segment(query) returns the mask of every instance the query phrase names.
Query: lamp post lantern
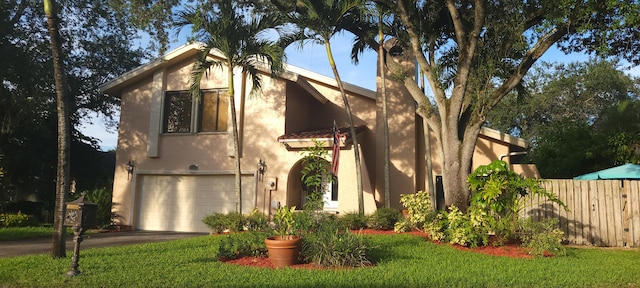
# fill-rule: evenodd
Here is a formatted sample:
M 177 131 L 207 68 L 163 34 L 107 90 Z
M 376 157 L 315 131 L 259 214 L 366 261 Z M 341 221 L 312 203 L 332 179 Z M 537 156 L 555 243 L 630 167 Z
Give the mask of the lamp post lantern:
M 83 239 L 83 235 L 86 229 L 90 228 L 95 226 L 96 222 L 97 204 L 91 202 L 85 199 L 86 193 L 82 193 L 80 197 L 76 201 L 67 202 L 64 223 L 65 226 L 71 226 L 74 234 L 74 250 L 72 258 L 71 270 L 67 272 L 67 276 L 71 277 L 81 274 L 78 269 L 78 265 L 80 254 L 80 244 Z

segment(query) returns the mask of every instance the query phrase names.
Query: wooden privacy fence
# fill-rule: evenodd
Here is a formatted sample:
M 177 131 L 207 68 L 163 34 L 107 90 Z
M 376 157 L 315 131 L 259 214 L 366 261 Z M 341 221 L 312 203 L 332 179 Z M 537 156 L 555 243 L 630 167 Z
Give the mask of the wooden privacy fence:
M 570 244 L 618 247 L 640 247 L 640 181 L 604 180 L 571 180 L 558 179 L 554 180 L 545 180 L 543 184 L 546 189 L 551 191 L 568 206 L 569 211 L 565 211 L 561 206 L 544 199 L 534 196 L 523 199 L 525 208 L 521 213 L 526 217 L 531 217 L 536 220 L 543 218 L 557 218 L 561 229 L 565 232 L 565 236 Z

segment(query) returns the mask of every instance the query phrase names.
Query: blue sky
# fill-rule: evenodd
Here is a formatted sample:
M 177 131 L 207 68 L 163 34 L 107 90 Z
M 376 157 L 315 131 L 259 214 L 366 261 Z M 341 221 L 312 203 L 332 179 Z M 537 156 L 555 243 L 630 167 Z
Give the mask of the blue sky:
M 357 66 L 352 63 L 350 56 L 352 36 L 349 34 L 341 34 L 335 36 L 332 40 L 332 49 L 336 64 L 342 80 L 349 83 L 373 90 L 375 90 L 376 72 L 376 55 L 374 51 L 365 51 L 360 58 L 360 62 Z M 296 44 L 291 46 L 286 50 L 287 60 L 288 64 L 309 70 L 326 76 L 333 77 L 333 74 L 329 66 L 324 46 L 306 43 L 301 50 Z M 98 117 L 91 120 L 94 124 L 87 124 L 81 129 L 86 135 L 95 137 L 101 140 L 100 146 L 104 151 L 116 148 L 117 138 L 117 134 L 115 130 L 109 131 L 104 125 L 102 120 Z M 583 54 L 575 54 L 567 55 L 553 48 L 541 58 L 542 61 L 553 62 L 562 62 L 567 63 L 577 61 L 584 61 L 588 59 L 588 56 Z M 640 67 L 636 67 L 626 72 L 631 75 L 640 76 Z M 172 44 L 170 50 L 174 49 L 186 43 L 182 41 Z

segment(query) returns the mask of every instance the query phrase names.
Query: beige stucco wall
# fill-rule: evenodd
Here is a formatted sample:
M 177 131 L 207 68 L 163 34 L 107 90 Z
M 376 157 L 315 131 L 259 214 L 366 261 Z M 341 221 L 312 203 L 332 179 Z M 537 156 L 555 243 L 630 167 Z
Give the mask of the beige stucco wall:
M 113 192 L 114 211 L 123 225 L 131 225 L 135 209 L 132 205 L 135 181 L 137 174 L 234 174 L 234 161 L 229 156 L 229 138 L 227 133 L 161 134 L 160 99 L 164 90 L 185 90 L 189 88 L 192 59 L 183 59 L 159 67 L 150 74 L 123 85 L 120 95 L 122 101 Z M 262 182 L 257 181 L 255 207 L 268 214 L 271 201 L 276 201 L 284 205 L 295 205 L 300 202 L 299 162 L 303 156 L 300 151 L 288 151 L 276 138 L 287 133 L 329 128 L 335 120 L 338 126 L 348 127 L 348 120 L 342 98 L 331 78 L 317 75 L 306 78 L 307 82 L 327 100 L 324 104 L 295 82 L 279 78 L 274 80 L 264 73 L 261 93 L 249 95 L 250 86 L 237 70 L 234 76 L 241 145 L 241 168 L 244 175 L 256 175 L 256 165 L 260 158 L 267 163 L 267 169 Z M 391 163 L 390 167 L 391 207 L 401 209 L 399 195 L 427 188 L 422 120 L 416 116 L 414 102 L 402 85 L 387 78 Z M 384 204 L 384 150 L 382 135 L 382 104 L 380 95 L 360 94 L 351 90 L 347 94 L 354 117 L 354 125 L 366 125 L 367 129 L 359 135 L 363 172 L 363 186 L 366 213 L 371 213 Z M 339 213 L 358 211 L 354 152 L 352 144 L 341 149 L 339 175 Z M 489 137 L 480 137 L 473 158 L 473 169 L 509 153 L 509 144 Z M 213 68 L 201 84 L 202 89 L 227 88 L 227 73 L 219 68 Z M 430 129 L 431 154 L 434 179 L 442 173 L 435 134 Z M 130 180 L 125 165 L 130 161 L 135 165 L 135 174 Z M 536 167 L 517 166 L 524 174 Z M 271 180 L 277 181 L 277 189 L 271 189 L 267 184 Z M 189 165 L 197 165 L 197 171 L 189 171 Z
M 227 133 L 212 133 L 157 135 L 157 154 L 153 155 L 147 151 L 155 133 L 160 133 L 161 123 L 153 123 L 152 111 L 154 78 L 157 86 L 167 90 L 186 90 L 189 86 L 192 59 L 186 59 L 155 72 L 157 77 L 145 77 L 136 83 L 124 88 L 120 96 L 122 100 L 115 173 L 113 191 L 114 211 L 119 217 L 121 224 L 132 225 L 135 212 L 132 204 L 136 175 L 144 174 L 232 174 L 234 167 L 233 159 L 227 156 Z M 349 125 L 343 109 L 342 99 L 339 92 L 320 82 L 310 82 L 328 101 L 321 110 L 328 113 L 316 113 L 316 117 L 309 117 L 309 113 L 318 109 L 318 102 L 293 83 L 282 79 L 274 79 L 262 74 L 262 92 L 254 95 L 249 95 L 250 86 L 244 84 L 241 76 L 234 77 L 236 93 L 236 109 L 238 110 L 242 148 L 241 168 L 244 176 L 256 174 L 257 162 L 261 159 L 267 163 L 267 169 L 262 182 L 257 182 L 255 207 L 268 214 L 271 201 L 278 201 L 284 205 L 288 204 L 287 184 L 290 170 L 302 157 L 301 153 L 287 150 L 276 138 L 294 129 L 330 128 L 334 120 L 341 126 Z M 341 163 L 338 177 L 345 180 L 339 183 L 339 209 L 341 213 L 357 210 L 357 197 L 355 185 L 355 169 L 352 146 L 341 152 Z M 375 121 L 374 100 L 363 96 L 349 94 L 356 125 L 368 124 Z M 366 211 L 372 213 L 376 209 L 373 193 L 372 177 L 367 174 L 375 169 L 369 161 L 363 161 Z M 227 87 L 226 72 L 214 68 L 207 79 L 203 79 L 201 85 L 202 89 Z M 365 131 L 361 139 L 363 158 L 372 158 L 372 134 Z M 129 178 L 125 166 L 130 160 L 135 166 L 134 178 Z M 277 181 L 277 189 L 271 190 L 266 183 L 272 179 Z M 300 124 L 294 119 L 309 119 L 309 122 Z M 198 171 L 189 171 L 189 165 L 197 165 Z M 286 124 L 284 119 L 291 119 Z M 154 120 L 160 121 L 161 117 Z

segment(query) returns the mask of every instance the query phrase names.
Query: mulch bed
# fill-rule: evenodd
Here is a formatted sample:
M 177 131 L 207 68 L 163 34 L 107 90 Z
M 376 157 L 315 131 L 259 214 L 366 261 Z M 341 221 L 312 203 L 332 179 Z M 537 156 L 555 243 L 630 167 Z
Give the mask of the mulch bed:
M 508 243 L 502 246 L 496 246 L 490 245 L 474 248 L 464 247 L 459 245 L 441 244 L 439 245 L 448 245 L 459 250 L 485 254 L 494 256 L 529 259 L 533 258 L 532 255 L 528 254 L 525 249 L 521 247 L 516 243 Z M 270 268 L 274 268 L 267 257 L 258 257 L 248 256 L 237 259 L 229 260 L 225 260 L 225 263 L 244 266 Z M 391 230 L 382 230 L 364 229 L 353 232 L 358 233 L 380 235 L 390 235 L 399 234 Z M 334 268 L 327 268 L 311 263 L 301 263 L 289 267 L 296 269 L 336 269 Z M 428 234 L 419 231 L 405 232 L 404 234 L 410 234 L 428 239 Z

